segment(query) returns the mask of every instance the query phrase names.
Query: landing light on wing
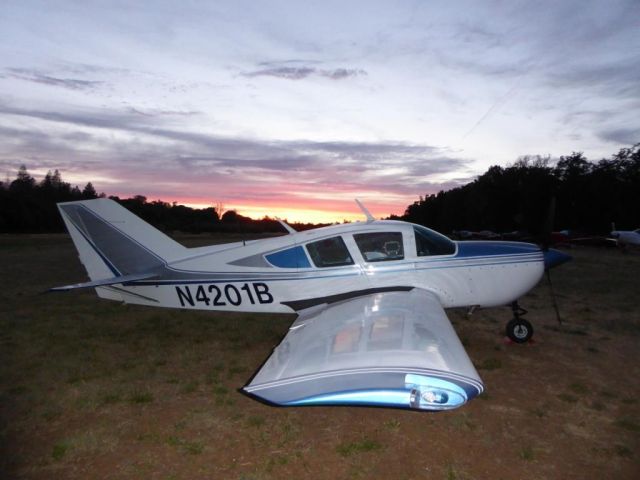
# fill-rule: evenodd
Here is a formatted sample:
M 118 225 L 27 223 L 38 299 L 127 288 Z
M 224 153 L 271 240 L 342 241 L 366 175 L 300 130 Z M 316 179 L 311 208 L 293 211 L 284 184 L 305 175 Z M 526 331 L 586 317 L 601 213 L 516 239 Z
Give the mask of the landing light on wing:
M 420 375 L 408 374 L 405 378 L 405 386 L 414 388 L 412 396 L 411 404 L 412 408 L 435 409 L 455 408 L 464 404 L 468 398 L 465 390 L 453 383 L 442 379 Z

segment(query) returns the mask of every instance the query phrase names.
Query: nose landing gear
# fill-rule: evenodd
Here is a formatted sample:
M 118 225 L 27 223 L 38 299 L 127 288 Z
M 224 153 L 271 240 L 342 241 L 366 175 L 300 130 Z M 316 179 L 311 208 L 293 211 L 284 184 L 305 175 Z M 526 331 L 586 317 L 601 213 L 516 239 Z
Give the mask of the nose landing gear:
M 528 311 L 520 307 L 517 301 L 512 301 L 511 306 L 513 312 L 514 318 L 507 323 L 505 333 L 510 340 L 516 343 L 525 343 L 529 341 L 533 334 L 533 328 L 530 322 L 521 317 L 526 314 Z

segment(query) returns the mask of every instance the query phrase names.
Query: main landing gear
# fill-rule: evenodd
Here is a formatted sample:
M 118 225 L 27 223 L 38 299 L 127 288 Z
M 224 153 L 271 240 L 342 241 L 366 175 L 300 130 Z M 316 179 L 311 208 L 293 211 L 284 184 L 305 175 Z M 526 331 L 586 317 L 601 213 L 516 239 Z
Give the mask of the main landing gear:
M 505 333 L 510 340 L 516 343 L 525 343 L 529 341 L 533 334 L 533 328 L 530 322 L 521 317 L 526 314 L 528 311 L 520 307 L 517 301 L 512 301 L 511 306 L 513 312 L 514 318 L 507 323 Z

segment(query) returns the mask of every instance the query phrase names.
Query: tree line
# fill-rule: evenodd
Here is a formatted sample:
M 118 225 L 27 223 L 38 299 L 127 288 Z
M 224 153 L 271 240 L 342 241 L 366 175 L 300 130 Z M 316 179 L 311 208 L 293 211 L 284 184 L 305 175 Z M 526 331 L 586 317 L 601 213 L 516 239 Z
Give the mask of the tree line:
M 15 180 L 0 182 L 0 233 L 46 233 L 65 232 L 65 227 L 56 207 L 56 203 L 107 197 L 104 193 L 98 194 L 90 181 L 83 189 L 64 181 L 58 170 L 51 171 L 38 183 L 24 165 L 19 168 Z M 142 194 L 123 199 L 116 196 L 110 197 L 149 223 L 164 231 L 193 233 L 210 232 L 254 233 L 283 232 L 284 230 L 277 220 L 268 217 L 258 220 L 243 216 L 232 210 L 221 212 L 221 207 L 211 207 L 198 209 L 159 200 L 149 201 Z M 306 223 L 294 223 L 294 228 L 301 230 L 312 228 L 317 225 Z
M 562 157 L 553 165 L 549 156 L 524 156 L 508 167 L 494 166 L 466 185 L 422 197 L 407 207 L 400 219 L 424 225 L 445 233 L 457 230 L 491 230 L 495 232 L 523 231 L 536 236 L 547 229 L 568 229 L 585 233 L 601 234 L 609 232 L 613 221 L 621 229 L 637 228 L 640 224 L 640 142 L 632 147 L 621 149 L 610 158 L 591 162 L 580 151 Z M 32 177 L 25 166 L 21 166 L 15 179 L 0 182 L 0 233 L 37 233 L 66 231 L 55 203 L 105 197 L 104 193 L 98 194 L 90 181 L 83 189 L 63 181 L 58 170 L 50 171 L 39 183 Z M 172 232 L 233 232 L 244 233 L 283 232 L 282 226 L 275 220 L 268 217 L 258 220 L 245 217 L 232 210 L 223 213 L 219 207 L 196 209 L 159 200 L 149 201 L 142 194 L 129 198 L 109 197 L 161 230 Z M 294 224 L 294 228 L 302 230 L 319 226 L 311 224 Z M 555 220 L 548 226 L 550 216 Z
M 593 162 L 588 160 L 581 151 L 562 157 L 553 165 L 550 157 L 534 156 L 522 157 L 508 167 L 493 166 L 473 181 L 466 185 L 422 197 L 407 207 L 401 219 L 424 225 L 442 232 L 451 232 L 457 230 L 490 230 L 499 233 L 517 231 L 527 232 L 533 235 L 540 235 L 548 229 L 566 229 L 589 234 L 604 234 L 610 231 L 613 222 L 619 229 L 632 229 L 640 227 L 640 142 L 629 148 L 623 148 L 609 158 Z

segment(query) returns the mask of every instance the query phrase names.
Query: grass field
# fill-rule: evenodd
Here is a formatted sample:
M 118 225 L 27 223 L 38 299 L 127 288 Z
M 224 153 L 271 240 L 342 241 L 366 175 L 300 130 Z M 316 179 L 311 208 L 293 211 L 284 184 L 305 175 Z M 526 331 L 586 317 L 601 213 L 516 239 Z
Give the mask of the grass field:
M 574 261 L 554 271 L 554 284 L 565 323 L 557 325 L 545 282 L 521 300 L 536 330 L 535 343 L 523 346 L 504 343 L 503 328 L 511 313 L 507 308 L 481 311 L 468 318 L 463 310 L 448 313 L 485 383 L 486 393 L 459 410 L 435 414 L 368 408 L 272 408 L 237 393 L 292 323 L 294 316 L 200 313 L 123 305 L 98 299 L 92 291 L 41 295 L 48 287 L 85 280 L 85 275 L 68 236 L 0 236 L 0 478 L 67 479 L 105 478 L 184 479 L 210 478 L 249 479 L 309 478 L 462 479 L 531 479 L 640 478 L 640 283 L 640 255 L 613 250 L 573 249 Z M 192 246 L 207 243 L 208 237 L 178 239 Z

